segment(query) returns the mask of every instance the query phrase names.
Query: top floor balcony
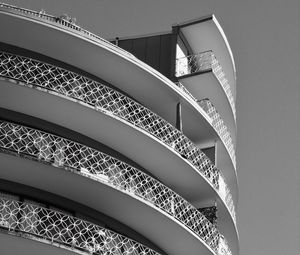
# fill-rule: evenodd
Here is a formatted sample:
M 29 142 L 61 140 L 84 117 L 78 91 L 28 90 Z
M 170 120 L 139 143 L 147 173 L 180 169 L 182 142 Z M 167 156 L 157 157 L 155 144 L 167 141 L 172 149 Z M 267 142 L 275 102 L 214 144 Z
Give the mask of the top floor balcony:
M 195 75 L 199 74 L 199 75 L 203 73 L 212 71 L 215 76 L 222 87 L 226 95 L 228 100 L 235 120 L 236 120 L 236 116 L 235 101 L 233 93 L 232 95 L 232 90 L 230 85 L 227 79 L 222 67 L 216 57 L 212 50 L 210 50 L 205 52 L 194 54 L 187 56 L 181 56 L 185 54 L 179 54 L 180 57 L 176 59 L 176 65 L 175 76 L 179 78 L 179 79 L 183 79 L 191 75 Z M 181 51 L 178 46 L 178 51 Z M 198 87 L 202 85 L 200 83 Z
M 173 26 L 173 32 L 178 35 L 179 46 L 184 46 L 183 49 L 188 62 L 193 63 L 198 62 L 199 59 L 205 57 L 204 52 L 211 50 L 217 57 L 217 59 L 226 75 L 234 101 L 236 97 L 236 71 L 235 64 L 232 52 L 229 44 L 225 34 L 221 26 L 218 21 L 214 15 L 210 15 L 205 17 L 204 17 L 177 24 Z M 192 64 L 193 68 L 192 71 L 195 71 L 198 67 L 193 66 L 195 64 Z M 206 54 L 207 57 L 210 54 Z M 210 59 L 209 62 L 213 62 Z

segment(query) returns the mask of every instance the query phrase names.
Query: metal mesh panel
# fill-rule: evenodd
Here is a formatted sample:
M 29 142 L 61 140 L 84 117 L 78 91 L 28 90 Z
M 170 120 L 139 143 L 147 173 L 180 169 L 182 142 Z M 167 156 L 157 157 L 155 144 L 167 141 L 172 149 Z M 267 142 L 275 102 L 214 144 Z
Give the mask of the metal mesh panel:
M 31 59 L 2 52 L 0 52 L 0 77 L 16 81 L 23 85 L 39 87 L 55 93 L 87 104 L 97 109 L 114 115 L 127 121 L 151 134 L 192 163 L 201 174 L 218 190 L 218 181 L 219 171 L 202 151 L 197 147 L 185 136 L 178 130 L 166 121 L 140 104 L 118 92 L 102 84 L 64 69 L 60 68 Z
M 236 121 L 236 111 L 234 98 L 231 91 L 229 83 L 222 68 L 214 54 L 212 54 L 212 68 L 213 72 L 219 81 L 223 88 L 226 94 L 230 104 L 233 112 L 234 118 Z
M 12 123 L 0 121 L 0 147 L 2 151 L 19 155 L 46 163 L 51 164 L 56 167 L 60 167 L 74 171 L 90 177 L 115 188 L 123 191 L 132 196 L 137 196 L 150 203 L 156 207 L 164 211 L 173 218 L 177 220 L 193 231 L 197 235 L 214 250 L 217 251 L 219 238 L 220 234 L 215 225 L 211 224 L 198 210 L 173 191 L 155 179 L 127 164 L 96 150 L 78 143 L 41 131 Z
M 230 133 L 227 128 L 223 120 L 218 112 L 209 99 L 198 100 L 179 82 L 175 84 L 180 88 L 192 98 L 192 100 L 196 101 L 205 112 L 207 113 L 211 120 L 211 124 L 219 135 L 221 137 L 222 141 L 227 149 L 230 156 L 235 167 L 236 165 L 236 161 L 235 150 L 233 142 Z M 222 172 L 219 172 L 219 186 L 218 190 L 220 195 L 225 202 L 229 210 L 234 221 L 236 222 L 235 208 L 230 190 L 226 183 L 225 178 L 222 174 Z
M 211 118 L 213 127 L 214 127 L 221 138 L 230 155 L 230 156 L 235 167 L 236 163 L 236 160 L 234 144 L 229 131 L 223 120 L 212 103 L 207 99 L 203 99 L 203 100 L 198 101 L 198 103 L 201 107 L 209 116 Z
M 175 74 L 177 78 L 178 77 L 198 72 L 205 71 L 211 69 L 212 53 L 211 51 L 207 51 L 205 52 L 199 53 L 176 59 L 176 70 Z
M 232 94 L 229 83 L 225 76 L 225 74 L 215 55 L 214 55 L 212 51 L 207 51 L 205 52 L 199 53 L 187 56 L 182 58 L 176 59 L 176 77 L 178 77 L 199 72 L 207 71 L 212 70 L 218 80 L 223 88 L 226 94 L 232 109 L 235 120 L 236 118 L 236 112 L 234 98 Z
M 9 198 L 0 194 L 0 228 L 8 229 L 8 231 L 20 232 L 27 234 L 27 237 L 37 237 L 52 243 L 58 243 L 90 253 L 101 254 L 116 254 L 120 255 L 124 254 L 137 255 L 158 255 L 158 253 L 139 243 L 112 231 L 66 214 L 39 206 L 35 204 L 27 203 L 23 203 Z

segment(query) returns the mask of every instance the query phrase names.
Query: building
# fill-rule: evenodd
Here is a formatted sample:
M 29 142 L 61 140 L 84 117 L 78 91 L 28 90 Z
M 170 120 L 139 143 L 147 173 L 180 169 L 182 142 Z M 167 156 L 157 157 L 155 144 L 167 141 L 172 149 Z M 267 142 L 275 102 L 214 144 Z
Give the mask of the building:
M 236 86 L 235 66 L 231 51 L 222 29 L 213 14 L 204 18 L 175 25 L 170 32 L 133 38 L 118 38 L 109 42 L 77 25 L 75 20 L 65 14 L 59 17 L 2 3 L 0 9 L 1 32 L 0 73 L 0 158 L 1 162 L 0 199 L 0 230 L 1 254 L 70 254 L 74 252 L 84 254 L 196 254 L 237 255 L 239 251 L 235 212 L 238 193 L 235 156 L 236 130 L 235 104 Z

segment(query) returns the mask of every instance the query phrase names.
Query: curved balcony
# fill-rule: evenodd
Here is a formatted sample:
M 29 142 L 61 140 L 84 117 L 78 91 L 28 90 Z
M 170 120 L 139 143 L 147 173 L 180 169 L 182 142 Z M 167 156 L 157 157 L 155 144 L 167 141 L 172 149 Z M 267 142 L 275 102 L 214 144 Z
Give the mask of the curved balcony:
M 125 50 L 109 42 L 85 29 L 80 26 L 76 25 L 73 19 L 65 15 L 58 17 L 51 15 L 47 14 L 43 11 L 38 12 L 4 3 L 0 3 L 0 8 L 10 12 L 40 20 L 44 22 L 48 22 L 64 28 L 94 41 L 99 42 L 109 48 L 126 55 L 132 58 L 136 58 L 132 54 Z M 214 24 L 213 30 L 217 27 L 218 32 L 224 40 L 227 50 L 221 52 L 228 52 L 233 66 L 234 76 L 235 78 L 235 66 L 231 50 L 223 30 L 214 15 L 203 20 L 212 20 Z M 189 24 L 186 22 L 180 25 L 178 25 L 184 34 L 189 37 L 189 32 L 183 30 L 188 30 L 189 26 L 194 25 L 198 23 L 203 23 L 199 20 L 197 21 L 193 21 Z M 218 63 L 215 57 L 213 55 L 213 61 L 215 65 L 216 73 L 220 73 L 219 74 L 221 80 L 223 75 L 221 71 L 219 72 L 218 70 L 222 69 Z M 189 59 L 198 58 L 204 53 L 199 53 L 188 57 Z M 188 40 L 191 44 L 194 42 L 199 45 L 198 40 Z M 229 84 L 225 85 L 222 85 L 226 91 Z M 231 91 L 229 87 L 230 93 L 231 95 Z M 235 115 L 235 109 L 234 112 Z
M 236 158 L 234 144 L 230 133 L 221 116 L 216 109 L 209 99 L 207 99 L 197 100 L 188 89 L 187 89 L 179 82 L 174 83 L 194 101 L 198 103 L 203 110 L 207 113 L 210 118 L 211 122 L 211 124 L 214 128 L 218 134 L 227 150 L 232 162 L 232 163 L 236 169 Z
M 96 150 L 66 139 L 34 129 L 12 123 L 0 121 L 0 145 L 1 151 L 7 153 L 38 161 L 59 168 L 65 169 L 110 186 L 125 193 L 130 196 L 136 197 L 158 209 L 163 211 L 176 222 L 178 222 L 191 231 L 216 254 L 224 254 L 219 252 L 220 245 L 219 244 L 221 236 L 216 226 L 209 222 L 202 213 L 177 194 L 155 179 L 129 165 Z M 228 246 L 226 255 L 231 254 Z
M 12 196 L 0 193 L 0 228 L 6 233 L 22 237 L 51 245 L 83 254 L 123 254 L 139 255 L 141 254 L 158 255 L 160 254 L 139 243 L 112 231 L 91 223 L 60 212 L 42 207 L 35 204 L 21 202 L 14 200 Z M 5 251 L 5 243 L 0 241 L 2 247 Z M 18 247 L 18 241 L 13 244 Z M 0 239 L 4 241 L 5 237 Z
M 199 103 L 199 104 L 204 111 L 208 114 L 212 121 L 212 124 L 216 131 L 219 135 L 229 154 L 233 163 L 234 167 L 236 167 L 236 160 L 234 144 L 231 137 L 230 133 L 227 128 L 227 127 L 224 122 L 220 115 L 212 103 L 211 103 L 209 99 L 203 99 L 197 102 Z
M 7 24 L 13 29 L 9 30 L 2 30 L 3 42 L 12 45 L 37 52 L 41 54 L 77 67 L 114 85 L 133 97 L 153 111 L 157 113 L 169 122 L 175 124 L 174 112 L 178 102 L 182 102 L 182 111 L 184 132 L 195 144 L 208 144 L 215 140 L 217 136 L 208 121 L 208 117 L 202 109 L 192 102 L 168 79 L 157 71 L 152 68 L 129 53 L 118 47 L 74 24 L 69 18 L 63 17 L 55 17 L 41 12 L 37 12 L 5 4 L 0 4 L 0 21 Z M 20 36 L 22 31 L 26 31 L 26 35 L 21 41 Z M 57 48 L 64 48 L 63 52 L 57 51 Z M 33 40 L 39 34 L 39 41 Z M 99 60 L 104 63 L 99 66 Z
M 214 14 L 184 22 L 180 24 L 175 25 L 174 28 L 179 36 L 189 45 L 190 52 L 194 54 L 201 52 L 207 51 L 209 49 L 213 51 L 217 55 L 220 62 L 227 76 L 233 97 L 235 100 L 236 90 L 236 72 L 235 63 L 231 49 L 230 45 L 222 28 Z
M 2 52 L 0 55 L 0 78 L 19 83 L 21 85 L 32 88 L 36 88 L 43 92 L 48 92 L 82 104 L 92 108 L 110 116 L 116 116 L 125 121 L 130 123 L 137 128 L 140 128 L 166 145 L 167 147 L 181 156 L 183 160 L 187 160 L 206 181 L 210 183 L 222 198 L 227 197 L 228 199 L 224 201 L 227 206 L 235 223 L 235 215 L 233 203 L 230 193 L 228 187 L 225 194 L 221 194 L 226 189 L 220 189 L 219 182 L 220 173 L 207 156 L 185 136 L 179 131 L 163 119 L 138 103 L 116 91 L 104 85 L 70 71 L 31 59 Z
M 123 54 L 125 54 L 131 57 L 135 57 L 132 54 L 115 45 L 92 33 L 75 24 L 75 22 L 70 18 L 64 15 L 60 16 L 62 17 L 57 17 L 52 15 L 46 14 L 46 13 L 42 11 L 38 12 L 31 10 L 11 5 L 10 4 L 0 3 L 0 7 L 13 13 L 21 14 L 25 16 L 30 16 L 33 18 L 38 19 L 58 25 L 70 30 L 71 30 L 76 33 L 80 33 L 81 35 L 86 37 L 92 40 L 99 41 L 104 44 L 108 47 Z
M 215 76 L 222 87 L 230 104 L 234 119 L 236 122 L 236 112 L 234 98 L 229 84 L 227 78 L 226 80 L 225 74 L 214 53 L 210 49 L 210 51 L 203 52 L 187 56 L 182 58 L 176 59 L 176 71 L 175 75 L 180 79 L 182 79 L 186 76 L 203 72 L 212 71 Z

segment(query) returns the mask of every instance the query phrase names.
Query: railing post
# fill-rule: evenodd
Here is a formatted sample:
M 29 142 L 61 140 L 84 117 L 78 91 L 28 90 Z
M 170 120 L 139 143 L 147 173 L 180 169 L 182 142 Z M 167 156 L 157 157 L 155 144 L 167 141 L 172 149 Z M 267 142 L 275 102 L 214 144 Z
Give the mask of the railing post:
M 180 131 L 182 131 L 182 115 L 181 108 L 181 104 L 179 101 L 176 106 L 176 128 Z

